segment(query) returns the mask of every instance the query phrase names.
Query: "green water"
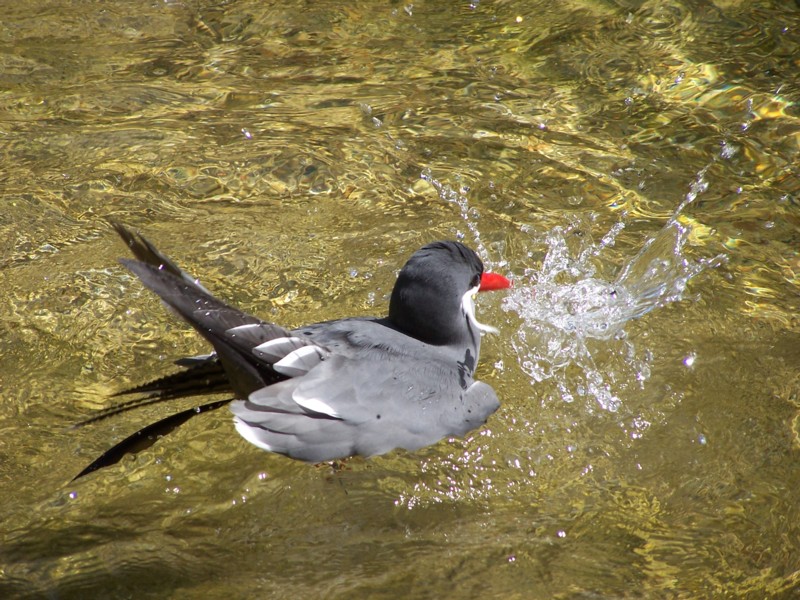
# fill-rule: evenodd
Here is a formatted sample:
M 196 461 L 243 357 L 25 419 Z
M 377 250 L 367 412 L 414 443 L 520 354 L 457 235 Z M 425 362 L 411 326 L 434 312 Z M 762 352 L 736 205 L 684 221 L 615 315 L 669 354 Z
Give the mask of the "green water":
M 800 591 L 800 48 L 800 9 L 795 3 L 725 0 L 675 2 L 593 1 L 233 2 L 0 2 L 0 596 L 40 598 L 794 598 Z M 114 392 L 170 371 L 172 359 L 208 350 L 115 262 L 127 252 L 105 221 L 110 217 L 140 230 L 223 299 L 285 326 L 384 310 L 396 271 L 411 252 L 433 239 L 461 237 L 522 289 L 534 288 L 558 227 L 571 251 L 594 246 L 620 222 L 625 228 L 591 261 L 597 278 L 610 282 L 665 225 L 700 179 L 705 185 L 677 218 L 688 233 L 675 265 L 724 259 L 687 280 L 682 295 L 623 325 L 617 338 L 588 340 L 582 358 L 556 363 L 545 342 L 574 343 L 568 333 L 546 332 L 499 296 L 480 298 L 479 318 L 502 332 L 484 340 L 479 376 L 497 389 L 502 409 L 468 439 L 447 440 L 423 451 L 348 461 L 342 469 L 301 464 L 262 452 L 238 437 L 225 410 L 202 415 L 139 455 L 71 484 L 69 480 L 111 444 L 187 404 L 153 406 L 77 430 L 68 427 L 110 403 Z M 598 379 L 618 403 L 604 406 L 586 385 Z

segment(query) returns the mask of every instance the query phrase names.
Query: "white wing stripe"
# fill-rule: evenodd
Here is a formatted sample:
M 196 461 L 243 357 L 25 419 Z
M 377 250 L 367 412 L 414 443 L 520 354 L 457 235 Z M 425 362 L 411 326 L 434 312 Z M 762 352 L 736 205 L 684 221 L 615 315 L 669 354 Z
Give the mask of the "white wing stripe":
M 296 337 L 280 337 L 268 341 L 254 347 L 252 351 L 259 357 L 271 362 L 279 361 L 294 351 L 298 350 L 299 348 L 306 347 L 301 339 Z
M 287 354 L 272 366 L 277 372 L 290 377 L 294 377 L 304 375 L 321 362 L 324 358 L 321 348 L 314 346 L 303 346 Z
M 252 324 L 247 324 L 236 326 L 227 330 L 226 329 L 226 333 L 231 334 L 236 334 L 243 331 L 254 328 L 259 328 L 263 325 L 260 323 L 250 323 Z
M 270 452 L 275 451 L 271 445 L 260 439 L 255 428 L 238 417 L 234 417 L 234 423 L 237 431 L 245 440 L 262 449 Z
M 316 398 L 304 398 L 295 396 L 293 398 L 298 405 L 312 412 L 323 414 L 336 418 L 341 418 L 340 414 L 328 404 L 321 400 Z

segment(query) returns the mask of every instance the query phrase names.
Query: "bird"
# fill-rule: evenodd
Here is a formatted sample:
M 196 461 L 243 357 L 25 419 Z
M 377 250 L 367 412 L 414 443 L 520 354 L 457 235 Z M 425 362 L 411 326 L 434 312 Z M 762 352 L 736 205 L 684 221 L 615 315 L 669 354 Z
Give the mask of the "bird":
M 313 464 L 356 456 L 372 457 L 398 449 L 415 451 L 448 437 L 462 436 L 484 424 L 500 405 L 492 386 L 475 379 L 482 334 L 499 332 L 476 319 L 474 299 L 478 292 L 510 288 L 511 282 L 505 276 L 487 271 L 475 251 L 458 241 L 433 241 L 412 254 L 400 270 L 390 297 L 388 314 L 381 317 L 351 317 L 317 323 L 290 330 L 246 313 L 218 299 L 140 234 L 116 222 L 110 223 L 136 257 L 119 261 L 168 307 L 197 331 L 214 348 L 210 354 L 176 360 L 183 370 L 114 395 L 145 394 L 142 398 L 105 410 L 78 425 L 83 425 L 141 405 L 188 396 L 223 392 L 232 393 L 232 398 L 205 404 L 162 419 L 120 442 L 81 472 L 75 479 L 114 463 L 137 446 L 150 446 L 156 433 L 163 434 L 197 414 L 229 404 L 236 431 L 247 441 L 264 450 Z

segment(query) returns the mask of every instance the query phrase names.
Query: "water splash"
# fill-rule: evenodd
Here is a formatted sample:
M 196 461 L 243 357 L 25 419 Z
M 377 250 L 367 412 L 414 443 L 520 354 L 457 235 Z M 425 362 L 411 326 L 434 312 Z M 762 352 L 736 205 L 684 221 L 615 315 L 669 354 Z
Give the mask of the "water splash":
M 466 185 L 461 185 L 459 190 L 455 190 L 450 185 L 445 184 L 434 178 L 430 169 L 425 169 L 419 177 L 433 186 L 442 200 L 453 204 L 459 209 L 460 215 L 471 235 L 475 249 L 478 254 L 484 262 L 493 266 L 506 266 L 505 260 L 498 264 L 494 262 L 489 263 L 489 253 L 482 240 L 478 226 L 480 215 L 476 208 L 470 207 L 467 195 L 471 189 Z M 461 241 L 467 236 L 462 232 L 458 232 L 457 237 Z
M 691 227 L 681 222 L 681 211 L 708 187 L 702 170 L 684 200 L 661 230 L 645 242 L 637 254 L 625 263 L 616 277 L 603 277 L 603 252 L 613 245 L 625 225 L 619 222 L 596 244 L 584 230 L 583 224 L 577 221 L 565 227 L 555 227 L 545 235 L 546 254 L 540 269 L 527 269 L 504 301 L 503 310 L 517 314 L 523 322 L 511 341 L 523 369 L 536 383 L 552 377 L 563 400 L 571 402 L 577 397 L 594 398 L 603 409 L 616 412 L 621 406 L 620 393 L 631 384 L 640 385 L 650 377 L 650 353 L 637 351 L 624 329 L 626 324 L 668 304 L 684 299 L 688 282 L 707 268 L 715 267 L 724 260 L 724 256 L 693 260 L 683 252 L 691 233 Z M 594 357 L 611 352 L 620 359 L 612 370 L 598 368 Z

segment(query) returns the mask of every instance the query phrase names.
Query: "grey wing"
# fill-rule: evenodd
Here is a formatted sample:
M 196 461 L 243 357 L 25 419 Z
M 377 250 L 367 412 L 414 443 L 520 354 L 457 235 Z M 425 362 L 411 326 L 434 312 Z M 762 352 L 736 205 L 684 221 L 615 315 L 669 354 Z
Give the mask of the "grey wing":
M 452 435 L 462 435 L 483 424 L 499 405 L 493 389 L 485 383 L 473 382 L 464 390 L 456 383 L 457 375 L 441 366 L 421 361 L 363 360 L 357 360 L 337 355 L 323 359 L 304 375 L 277 383 L 252 393 L 247 400 L 234 402 L 231 406 L 237 429 L 244 438 L 261 448 L 311 462 L 330 460 L 356 455 L 370 456 L 384 453 L 396 448 L 415 450 Z

